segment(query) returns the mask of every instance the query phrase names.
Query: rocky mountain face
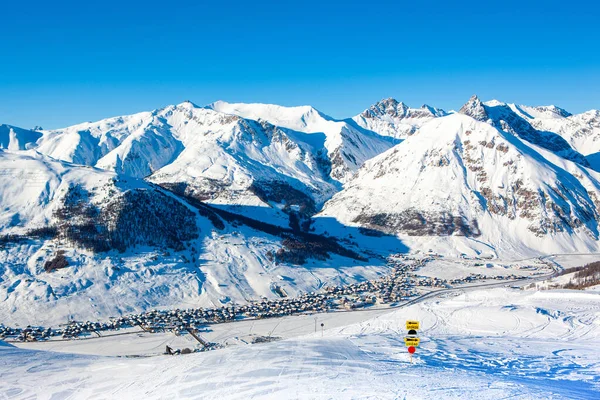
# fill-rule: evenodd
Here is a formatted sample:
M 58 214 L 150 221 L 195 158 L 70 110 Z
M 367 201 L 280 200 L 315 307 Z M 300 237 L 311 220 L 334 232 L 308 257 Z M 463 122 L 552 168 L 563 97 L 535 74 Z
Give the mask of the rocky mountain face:
M 260 121 L 265 121 L 281 128 L 310 135 L 310 140 L 320 148 L 324 148 L 331 165 L 330 174 L 332 179 L 342 183 L 346 182 L 364 162 L 390 148 L 397 142 L 392 139 L 369 130 L 363 129 L 350 120 L 336 120 L 309 106 L 293 107 L 287 107 L 265 104 L 252 104 L 228 103 L 220 101 L 206 107 L 224 113 Z
M 387 98 L 373 105 L 352 119 L 359 125 L 364 128 L 378 133 L 382 135 L 402 139 L 414 134 L 420 126 L 434 118 L 448 115 L 444 110 L 425 105 L 420 108 L 411 108 L 404 104 L 392 98 Z
M 508 104 L 497 102 L 484 103 L 476 96 L 472 96 L 466 104 L 458 112 L 469 116 L 479 121 L 488 123 L 499 129 L 517 136 L 529 142 L 553 152 L 558 155 L 587 167 L 591 167 L 589 163 L 583 155 L 571 147 L 568 141 L 557 133 L 550 131 L 538 130 L 525 118 L 521 115 L 513 110 Z
M 555 118 L 544 118 L 537 115 L 531 117 L 531 124 L 538 129 L 542 130 L 555 132 L 565 139 L 575 149 L 585 156 L 590 165 L 596 170 L 600 170 L 600 111 L 596 110 L 591 110 L 580 114 L 572 115 L 567 113 Z
M 533 107 L 521 106 L 514 106 L 519 109 L 530 118 L 553 119 L 567 118 L 573 115 L 565 110 L 559 107 L 552 105 L 548 106 L 537 106 Z
M 485 102 L 484 107 L 490 107 L 496 115 L 496 125 L 501 126 L 503 122 L 499 122 L 503 117 L 498 115 L 514 114 L 503 118 L 507 121 L 523 120 L 540 133 L 534 132 L 522 122 L 517 122 L 517 128 L 513 128 L 513 132 L 528 131 L 523 138 L 527 140 L 532 137 L 532 142 L 538 144 L 547 141 L 549 145 L 549 149 L 563 156 L 581 164 L 581 157 L 571 152 L 566 146 L 563 140 L 567 142 L 572 149 L 584 156 L 590 167 L 600 171 L 600 111 L 592 110 L 579 114 L 574 115 L 563 109 L 554 105 L 548 106 L 538 106 L 534 107 L 500 102 L 496 101 Z

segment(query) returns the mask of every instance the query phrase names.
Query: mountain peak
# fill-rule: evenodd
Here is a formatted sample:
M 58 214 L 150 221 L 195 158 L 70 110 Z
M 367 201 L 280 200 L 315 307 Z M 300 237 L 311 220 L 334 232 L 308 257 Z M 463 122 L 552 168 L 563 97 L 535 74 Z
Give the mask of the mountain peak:
M 550 105 L 548 106 L 538 106 L 533 108 L 537 110 L 538 111 L 543 112 L 547 112 L 557 116 L 566 118 L 567 117 L 571 116 L 572 114 L 567 111 L 566 110 L 554 105 Z
M 487 112 L 484 105 L 478 97 L 478 96 L 474 94 L 470 98 L 461 108 L 459 111 L 459 113 L 469 116 L 479 121 L 485 121 L 489 119 Z
M 24 129 L 10 125 L 0 124 L 0 148 L 14 151 L 15 150 L 24 150 L 35 145 L 36 141 L 42 136 L 42 132 Z
M 576 115 L 571 115 L 572 118 L 580 121 L 586 125 L 593 127 L 600 128 L 600 110 L 592 109 Z
M 404 105 L 404 103 L 402 102 L 400 102 L 395 99 L 391 97 L 389 97 L 384 99 L 383 99 L 376 103 L 376 105 L 387 107 L 396 107 L 400 104 Z
M 388 115 L 392 117 L 399 117 L 401 118 L 405 116 L 409 108 L 407 105 L 402 102 L 399 102 L 395 99 L 390 97 L 381 100 L 374 104 L 366 110 L 360 115 L 362 115 L 367 118 L 379 117 L 383 116 Z
M 176 106 L 177 108 L 181 108 L 190 109 L 199 108 L 196 104 L 189 100 L 184 100 L 184 101 Z
M 502 106 L 506 106 L 507 104 L 504 102 L 494 99 L 492 99 L 492 100 L 484 102 L 483 104 L 490 107 Z
M 286 128 L 303 131 L 308 124 L 326 121 L 333 121 L 334 119 L 309 105 L 299 106 L 282 106 L 274 104 L 254 103 L 231 103 L 224 101 L 217 101 L 204 107 L 219 112 L 239 116 L 243 118 L 255 120 L 265 120 L 272 124 Z
M 422 110 L 436 117 L 440 117 L 448 115 L 448 113 L 442 109 L 441 109 L 427 105 L 428 104 L 424 104 L 419 108 Z

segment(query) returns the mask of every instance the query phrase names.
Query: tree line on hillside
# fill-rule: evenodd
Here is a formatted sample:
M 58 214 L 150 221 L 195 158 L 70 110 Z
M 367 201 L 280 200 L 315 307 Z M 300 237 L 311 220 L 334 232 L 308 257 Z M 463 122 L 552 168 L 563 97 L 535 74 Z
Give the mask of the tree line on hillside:
M 113 190 L 109 191 L 113 194 L 100 203 L 93 203 L 89 192 L 79 185 L 72 185 L 68 189 L 61 206 L 54 211 L 55 223 L 51 225 L 32 229 L 21 235 L 6 235 L 0 238 L 0 246 L 22 242 L 32 239 L 57 239 L 62 243 L 70 246 L 83 248 L 98 253 L 105 252 L 115 249 L 122 253 L 128 248 L 139 245 L 171 248 L 178 251 L 184 249 L 187 242 L 200 236 L 196 221 L 196 214 L 179 201 L 158 190 L 150 189 L 133 189 L 119 193 Z M 49 260 L 46 269 L 50 271 L 64 266 L 64 253 L 58 252 L 53 260 Z
M 197 209 L 201 215 L 208 217 L 217 229 L 224 229 L 224 220 L 233 226 L 244 225 L 259 231 L 282 238 L 282 247 L 276 253 L 270 252 L 266 254 L 272 261 L 300 265 L 305 264 L 308 259 L 327 260 L 332 253 L 357 260 L 366 261 L 365 257 L 343 246 L 334 238 L 290 228 L 286 228 L 260 221 L 211 206 L 195 196 L 187 187 L 187 183 L 169 183 L 159 185 L 179 196 Z
M 600 261 L 597 261 L 578 267 L 569 268 L 562 271 L 560 275 L 563 275 L 575 272 L 571 280 L 562 287 L 566 289 L 579 289 L 579 290 L 596 285 L 600 285 Z

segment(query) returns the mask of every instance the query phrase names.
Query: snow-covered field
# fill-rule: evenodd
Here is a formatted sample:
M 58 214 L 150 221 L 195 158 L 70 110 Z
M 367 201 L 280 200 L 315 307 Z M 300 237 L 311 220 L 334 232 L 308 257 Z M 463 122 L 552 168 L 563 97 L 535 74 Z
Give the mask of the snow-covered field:
M 337 313 L 348 316 L 347 324 L 319 332 L 264 344 L 233 346 L 220 350 L 183 356 L 163 356 L 134 359 L 67 354 L 19 349 L 5 345 L 0 346 L 0 392 L 8 398 L 217 398 L 225 399 L 274 398 L 474 398 L 546 398 L 591 399 L 600 397 L 600 361 L 597 350 L 600 343 L 600 293 L 591 291 L 552 291 L 536 292 L 500 288 L 449 294 L 356 323 L 352 313 Z M 421 344 L 411 365 L 403 343 L 404 323 L 408 318 L 421 320 Z M 309 321 L 297 319 L 302 325 Z
M 533 260 L 516 261 L 488 260 L 482 259 L 468 260 L 457 258 L 440 258 L 427 263 L 425 266 L 418 270 L 417 275 L 449 280 L 467 277 L 471 275 L 484 275 L 489 277 L 504 276 L 511 274 L 518 276 L 529 276 L 535 271 L 541 269 L 540 273 L 548 273 L 542 267 Z

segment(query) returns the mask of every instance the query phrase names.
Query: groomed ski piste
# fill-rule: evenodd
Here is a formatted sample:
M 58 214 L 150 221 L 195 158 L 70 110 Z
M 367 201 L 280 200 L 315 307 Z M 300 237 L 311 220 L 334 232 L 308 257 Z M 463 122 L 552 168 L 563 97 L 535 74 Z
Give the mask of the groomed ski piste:
M 7 398 L 194 398 L 247 399 L 255 398 L 292 399 L 408 399 L 433 398 L 490 399 L 507 398 L 530 399 L 592 399 L 600 397 L 600 291 L 597 286 L 584 290 L 530 290 L 506 282 L 485 287 L 476 286 L 438 292 L 400 308 L 318 314 L 236 322 L 212 326 L 201 334 L 209 340 L 226 344 L 224 349 L 181 356 L 115 357 L 118 353 L 129 354 L 164 350 L 164 337 L 153 335 L 154 341 L 136 340 L 137 335 L 125 335 L 106 339 L 23 344 L 18 348 L 3 342 L 0 346 L 0 392 Z M 405 320 L 419 320 L 421 343 L 411 363 L 404 343 Z M 549 257 L 564 267 L 578 265 L 594 256 Z M 267 343 L 249 344 L 251 336 L 267 336 L 277 340 Z

